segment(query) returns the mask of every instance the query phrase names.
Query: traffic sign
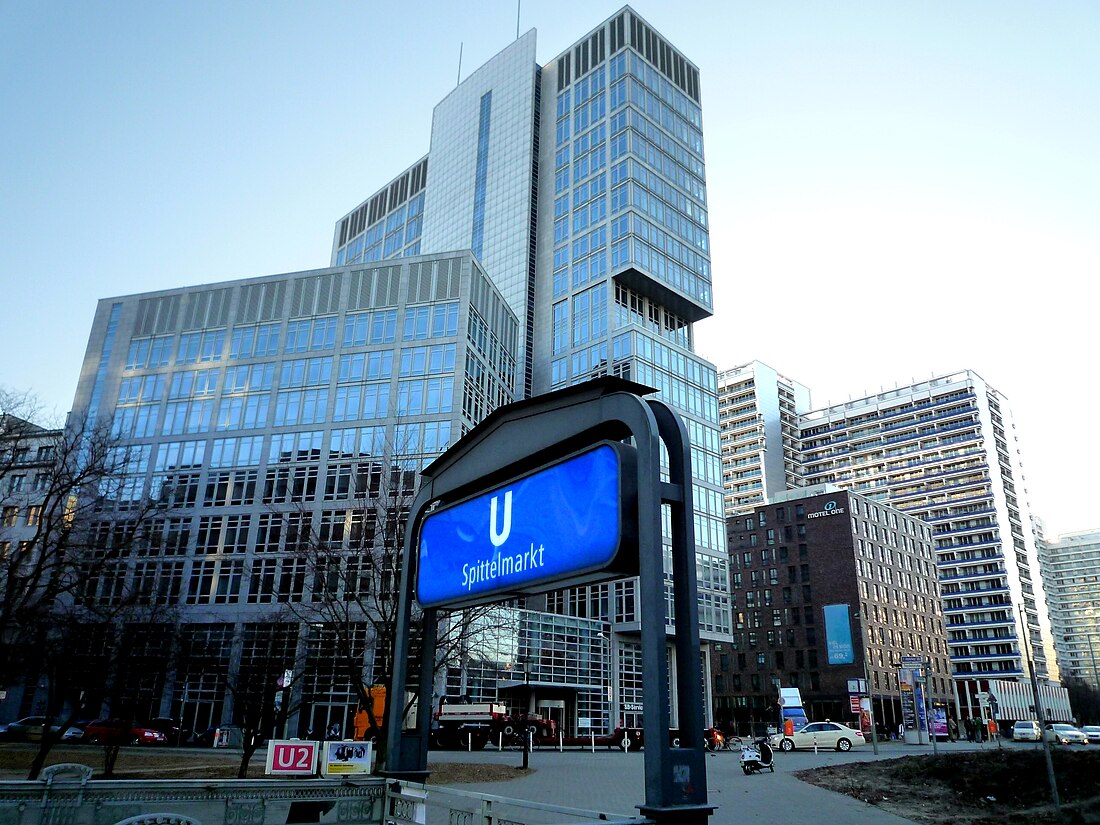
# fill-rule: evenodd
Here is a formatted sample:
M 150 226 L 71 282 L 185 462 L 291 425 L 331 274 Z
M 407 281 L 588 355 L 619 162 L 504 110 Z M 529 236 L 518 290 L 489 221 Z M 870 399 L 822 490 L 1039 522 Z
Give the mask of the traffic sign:
M 859 696 L 850 696 L 850 704 L 851 712 L 855 714 L 859 714 L 861 710 L 861 700 Z
M 291 740 L 271 740 L 268 744 L 266 767 L 265 774 L 287 776 L 309 776 L 316 773 L 319 753 L 318 743 L 313 741 Z

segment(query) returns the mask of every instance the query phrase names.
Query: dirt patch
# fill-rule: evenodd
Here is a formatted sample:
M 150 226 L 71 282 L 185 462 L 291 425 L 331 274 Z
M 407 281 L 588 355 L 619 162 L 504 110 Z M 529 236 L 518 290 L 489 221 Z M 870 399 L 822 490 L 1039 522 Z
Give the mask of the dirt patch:
M 178 751 L 168 748 L 128 748 L 119 751 L 115 772 L 116 779 L 144 779 L 159 778 L 182 779 L 211 779 L 236 777 L 241 756 L 239 751 Z M 62 746 L 53 748 L 47 757 L 46 764 L 75 763 L 87 765 L 93 769 L 95 778 L 101 778 L 104 756 L 102 748 L 91 746 Z M 34 746 L 16 744 L 0 747 L 0 779 L 25 779 L 37 751 Z M 264 778 L 264 752 L 258 752 L 250 762 L 249 778 Z
M 484 783 L 504 781 L 524 777 L 535 772 L 531 769 L 524 769 L 506 765 L 463 763 L 445 763 L 435 763 L 429 766 L 430 774 L 427 784 L 440 785 L 447 785 L 471 783 Z
M 1003 750 L 903 757 L 893 760 L 847 764 L 796 772 L 803 781 L 857 798 L 899 816 L 921 823 L 940 825 L 1004 825 L 1008 823 L 1043 825 L 1050 823 L 1100 823 L 1100 750 L 1084 751 L 1055 750 L 1052 758 L 1063 815 L 1059 817 L 1053 809 L 1045 759 L 1041 749 L 1022 751 Z

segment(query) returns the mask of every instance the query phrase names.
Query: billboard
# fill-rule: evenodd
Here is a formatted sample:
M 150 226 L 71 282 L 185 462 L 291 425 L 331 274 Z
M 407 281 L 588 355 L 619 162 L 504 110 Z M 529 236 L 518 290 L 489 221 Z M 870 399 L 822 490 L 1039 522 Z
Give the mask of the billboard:
M 854 663 L 854 649 L 849 612 L 849 605 L 845 603 L 824 605 L 824 615 L 828 665 L 845 665 Z

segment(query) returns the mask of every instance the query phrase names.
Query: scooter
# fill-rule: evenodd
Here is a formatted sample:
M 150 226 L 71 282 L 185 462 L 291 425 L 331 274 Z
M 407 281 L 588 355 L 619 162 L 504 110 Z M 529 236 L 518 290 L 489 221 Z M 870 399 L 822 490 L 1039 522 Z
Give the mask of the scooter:
M 742 743 L 741 748 L 740 763 L 745 776 L 767 769 L 774 773 L 774 753 L 766 738 L 760 738 L 748 743 Z

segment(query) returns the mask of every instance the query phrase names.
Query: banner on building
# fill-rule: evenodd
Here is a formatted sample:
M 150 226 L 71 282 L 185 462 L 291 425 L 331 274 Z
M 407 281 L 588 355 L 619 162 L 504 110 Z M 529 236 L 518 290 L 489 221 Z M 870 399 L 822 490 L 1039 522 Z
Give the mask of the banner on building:
M 824 605 L 824 614 L 828 664 L 833 665 L 854 664 L 854 651 L 848 603 Z

